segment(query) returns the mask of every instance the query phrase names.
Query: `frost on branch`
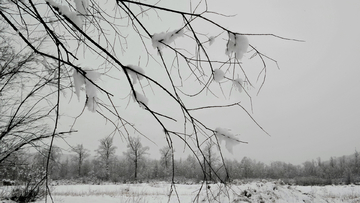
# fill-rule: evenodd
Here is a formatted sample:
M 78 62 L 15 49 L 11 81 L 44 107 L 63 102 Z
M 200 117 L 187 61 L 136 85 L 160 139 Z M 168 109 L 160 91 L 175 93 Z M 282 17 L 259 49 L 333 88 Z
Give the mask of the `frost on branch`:
M 222 143 L 223 139 L 225 142 L 225 146 L 230 153 L 233 153 L 233 146 L 234 146 L 240 142 L 236 139 L 236 138 L 229 130 L 218 127 L 215 130 L 215 135 L 220 143 Z
M 235 53 L 235 55 L 236 59 L 241 60 L 243 56 L 244 53 L 246 53 L 249 45 L 249 42 L 247 37 L 243 35 L 238 34 L 234 34 L 229 32 L 228 35 L 229 35 L 229 39 L 227 43 L 226 52 L 226 54 L 230 56 L 234 53 Z
M 182 37 L 184 36 L 184 32 L 183 29 L 178 29 L 180 30 L 175 30 L 170 32 L 164 33 L 165 32 L 157 33 L 153 34 L 152 37 L 152 44 L 155 49 L 157 49 L 161 50 L 164 46 L 164 44 L 166 44 L 168 45 L 175 41 L 178 37 Z
M 217 82 L 220 82 L 223 78 L 224 80 L 225 74 L 221 69 L 215 69 L 213 73 L 214 80 Z
M 136 91 L 135 90 L 135 95 L 133 95 L 134 102 L 135 101 L 137 101 L 138 102 L 140 107 L 144 109 L 145 109 L 145 105 L 144 107 L 145 104 L 147 107 L 148 103 L 148 99 L 145 96 L 140 93 Z
M 126 66 L 130 68 L 126 70 L 130 70 L 128 72 L 130 75 L 134 84 L 136 84 L 138 79 L 140 80 L 143 79 L 143 76 L 140 75 L 136 73 L 137 72 L 142 74 L 145 74 L 145 72 L 141 67 L 134 65 L 127 65 L 129 66 Z M 137 71 L 135 72 L 133 71 Z
M 83 85 L 85 85 L 85 90 L 87 98 L 86 106 L 87 106 L 90 111 L 95 112 L 96 108 L 97 90 L 98 92 L 97 87 L 92 83 L 94 83 L 100 78 L 100 74 L 95 71 L 87 70 L 85 72 L 87 79 L 80 73 L 78 71 L 74 70 L 73 76 L 75 92 L 79 100 L 80 98 L 80 91 Z

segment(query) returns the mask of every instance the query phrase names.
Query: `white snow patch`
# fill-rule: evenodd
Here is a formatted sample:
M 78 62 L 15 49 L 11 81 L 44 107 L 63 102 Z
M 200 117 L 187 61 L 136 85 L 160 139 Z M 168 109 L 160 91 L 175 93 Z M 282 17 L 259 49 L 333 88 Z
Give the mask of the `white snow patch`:
M 56 202 L 77 203 L 86 203 L 90 202 L 99 203 L 105 202 L 109 203 L 124 202 L 193 202 L 194 198 L 199 194 L 199 202 L 227 202 L 231 203 L 250 202 L 302 203 L 308 203 L 312 202 L 321 203 L 340 203 L 347 202 L 352 203 L 359 202 L 360 186 L 292 186 L 280 183 L 279 181 L 255 181 L 248 183 L 242 183 L 238 180 L 239 184 L 207 184 L 208 187 L 203 187 L 199 184 L 195 185 L 176 184 L 176 194 L 174 191 L 169 197 L 169 192 L 170 184 L 161 182 L 145 184 L 94 185 L 65 185 L 53 186 L 52 196 Z M 45 200 L 40 200 L 35 203 L 43 203 Z M 0 187 L 0 192 L 8 186 L 4 187 Z
M 234 52 L 235 54 L 236 59 L 241 60 L 243 56 L 244 53 L 246 53 L 248 48 L 249 44 L 248 38 L 244 35 L 238 34 L 234 34 L 229 32 L 228 34 L 229 36 L 228 42 L 226 48 L 226 54 L 230 56 L 231 56 Z

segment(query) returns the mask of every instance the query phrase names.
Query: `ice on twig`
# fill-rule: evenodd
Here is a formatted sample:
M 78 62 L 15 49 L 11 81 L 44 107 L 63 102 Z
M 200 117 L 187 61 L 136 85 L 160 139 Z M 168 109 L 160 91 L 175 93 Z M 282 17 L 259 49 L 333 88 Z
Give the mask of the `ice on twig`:
M 235 53 L 235 55 L 236 59 L 241 60 L 243 56 L 244 53 L 246 53 L 248 48 L 249 44 L 248 38 L 244 35 L 231 33 L 229 31 L 229 37 L 226 48 L 226 54 L 230 56 L 234 53 Z
M 126 70 L 130 70 L 128 72 L 130 75 L 134 84 L 136 84 L 138 79 L 140 80 L 143 79 L 143 76 L 136 73 L 137 72 L 143 74 L 145 74 L 145 72 L 141 67 L 134 65 L 127 65 L 129 66 L 126 66 L 130 68 Z
M 230 153 L 233 153 L 233 146 L 234 146 L 239 143 L 239 142 L 235 136 L 228 130 L 223 128 L 217 127 L 215 130 L 215 135 L 220 143 L 222 143 L 223 139 L 225 142 L 225 146 Z
M 220 82 L 223 78 L 224 80 L 225 74 L 221 69 L 215 69 L 213 73 L 213 77 L 216 82 Z
M 175 41 L 178 37 L 180 37 L 184 36 L 184 32 L 183 29 L 180 29 L 169 32 L 166 32 L 156 33 L 152 35 L 152 44 L 155 49 L 157 49 L 161 50 L 164 46 L 164 44 L 166 44 L 168 45 Z
M 134 92 L 135 94 L 135 96 L 133 94 L 133 98 L 135 102 L 136 101 L 138 102 L 140 107 L 145 109 L 145 105 L 144 107 L 145 104 L 147 107 L 148 103 L 148 100 L 145 96 L 140 93 L 136 91 Z M 136 99 L 135 97 L 136 96 Z

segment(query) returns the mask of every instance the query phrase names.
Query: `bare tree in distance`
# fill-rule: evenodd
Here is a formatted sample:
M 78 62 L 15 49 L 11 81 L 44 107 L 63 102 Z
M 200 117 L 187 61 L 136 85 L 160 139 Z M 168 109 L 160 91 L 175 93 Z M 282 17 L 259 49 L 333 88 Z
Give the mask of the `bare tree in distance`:
M 173 163 L 173 148 L 169 147 L 170 146 L 166 146 L 160 149 L 160 155 L 161 155 L 160 159 L 160 163 L 163 168 L 162 171 L 164 172 L 164 176 L 167 177 L 170 175 L 169 170 L 171 166 L 174 170 L 174 167 L 172 167 Z
M 215 151 L 216 146 L 217 148 L 217 144 L 210 140 L 211 141 L 206 142 L 204 149 L 203 148 L 204 154 L 203 165 L 206 172 L 204 175 L 206 176 L 205 179 L 209 181 L 215 181 L 215 176 L 218 176 L 217 171 L 217 170 L 215 167 L 219 159 L 216 154 Z
M 56 65 L 40 68 L 40 72 L 51 72 L 56 84 L 53 90 L 57 97 L 52 100 L 54 116 L 54 123 L 50 137 L 59 134 L 58 125 L 66 117 L 60 117 L 59 114 L 71 114 L 71 112 L 62 112 L 60 105 L 60 90 L 75 93 L 76 97 L 83 100 L 85 107 L 113 125 L 114 132 L 131 141 L 130 130 L 148 137 L 145 129 L 140 129 L 134 124 L 136 115 L 128 111 L 127 106 L 136 103 L 147 116 L 147 122 L 160 129 L 169 146 L 173 147 L 174 140 L 182 140 L 186 149 L 192 152 L 199 163 L 205 157 L 202 147 L 207 140 L 211 140 L 219 146 L 217 152 L 226 168 L 220 142 L 225 142 L 227 150 L 232 151 L 233 145 L 248 142 L 240 140 L 224 126 L 216 126 L 205 123 L 206 118 L 199 116 L 200 113 L 211 109 L 223 110 L 230 108 L 236 113 L 245 113 L 264 133 L 268 134 L 251 115 L 252 103 L 252 92 L 248 90 L 258 85 L 256 93 L 260 91 L 266 80 L 268 63 L 278 65 L 275 60 L 261 52 L 261 47 L 256 47 L 249 42 L 259 36 L 265 36 L 296 41 L 273 34 L 261 34 L 243 33 L 219 24 L 216 19 L 227 17 L 212 10 L 217 8 L 209 8 L 207 1 L 200 0 L 178 1 L 182 5 L 190 5 L 175 9 L 179 6 L 168 6 L 165 1 L 155 1 L 151 0 L 144 2 L 132 0 L 101 1 L 93 0 L 58 1 L 54 0 L 31 0 L 25 1 L 9 0 L 0 2 L 0 16 L 15 41 L 21 42 L 48 63 L 52 63 Z M 256 60 L 259 67 L 247 69 L 249 60 Z M 46 46 L 37 46 L 39 35 L 46 40 Z M 74 126 L 76 126 L 76 119 L 82 115 L 83 111 L 74 117 Z M 229 102 L 229 98 L 233 98 L 236 102 Z M 59 75 L 73 76 L 64 78 Z M 215 116 L 211 119 L 222 120 Z M 249 105 L 242 105 L 245 100 Z
M 105 179 L 108 180 L 109 180 L 110 174 L 110 165 L 113 160 L 114 160 L 114 156 L 116 151 L 116 148 L 118 147 L 114 146 L 113 139 L 113 137 L 109 137 L 109 136 L 100 140 L 100 144 L 97 150 L 96 151 L 98 155 L 98 157 L 105 166 Z
M 74 162 L 76 163 L 77 167 L 78 176 L 81 177 L 82 167 L 85 160 L 87 158 L 90 156 L 89 151 L 89 150 L 83 147 L 83 144 L 78 144 L 78 145 L 72 148 L 71 151 L 75 153 L 75 155 L 73 157 Z
M 140 137 L 130 137 L 129 140 L 127 147 L 128 148 L 126 152 L 124 152 L 124 154 L 126 158 L 134 167 L 134 179 L 137 180 L 138 174 L 139 165 L 144 158 L 144 155 L 146 155 L 148 150 L 149 150 L 149 147 L 146 146 L 144 147 L 141 142 Z

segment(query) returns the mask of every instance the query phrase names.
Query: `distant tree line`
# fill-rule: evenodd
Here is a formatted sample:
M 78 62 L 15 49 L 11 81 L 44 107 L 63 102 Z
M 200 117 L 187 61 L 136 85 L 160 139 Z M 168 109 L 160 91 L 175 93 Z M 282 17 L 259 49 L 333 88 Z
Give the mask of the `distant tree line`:
M 194 155 L 190 155 L 185 159 L 174 159 L 172 148 L 168 147 L 164 147 L 160 149 L 161 158 L 157 160 L 149 158 L 147 152 L 150 148 L 142 145 L 140 138 L 131 138 L 127 146 L 127 150 L 123 154 L 121 158 L 115 155 L 116 148 L 111 137 L 107 137 L 100 140 L 98 150 L 97 148 L 95 157 L 91 158 L 89 151 L 81 143 L 71 149 L 72 153 L 71 156 L 63 156 L 60 148 L 54 147 L 50 156 L 49 170 L 50 176 L 53 180 L 81 180 L 85 183 L 100 183 L 105 181 L 125 183 L 131 181 L 142 182 L 140 181 L 158 180 L 173 181 L 177 183 L 207 181 L 216 182 L 225 177 L 219 177 L 222 176 L 230 175 L 229 180 L 244 179 L 281 179 L 290 183 L 301 185 L 347 184 L 360 182 L 360 158 L 357 150 L 352 156 L 332 157 L 327 161 L 322 161 L 319 157 L 315 160 L 305 162 L 301 165 L 295 165 L 288 163 L 277 161 L 267 164 L 245 157 L 241 161 L 225 159 L 226 168 L 223 166 L 221 158 L 214 153 L 216 145 L 209 143 L 205 144 L 203 160 L 198 160 Z M 39 151 L 34 155 L 30 155 L 21 151 L 13 155 L 7 165 L 0 165 L 0 178 L 8 180 L 27 181 L 41 177 L 45 170 L 48 152 L 44 149 Z

